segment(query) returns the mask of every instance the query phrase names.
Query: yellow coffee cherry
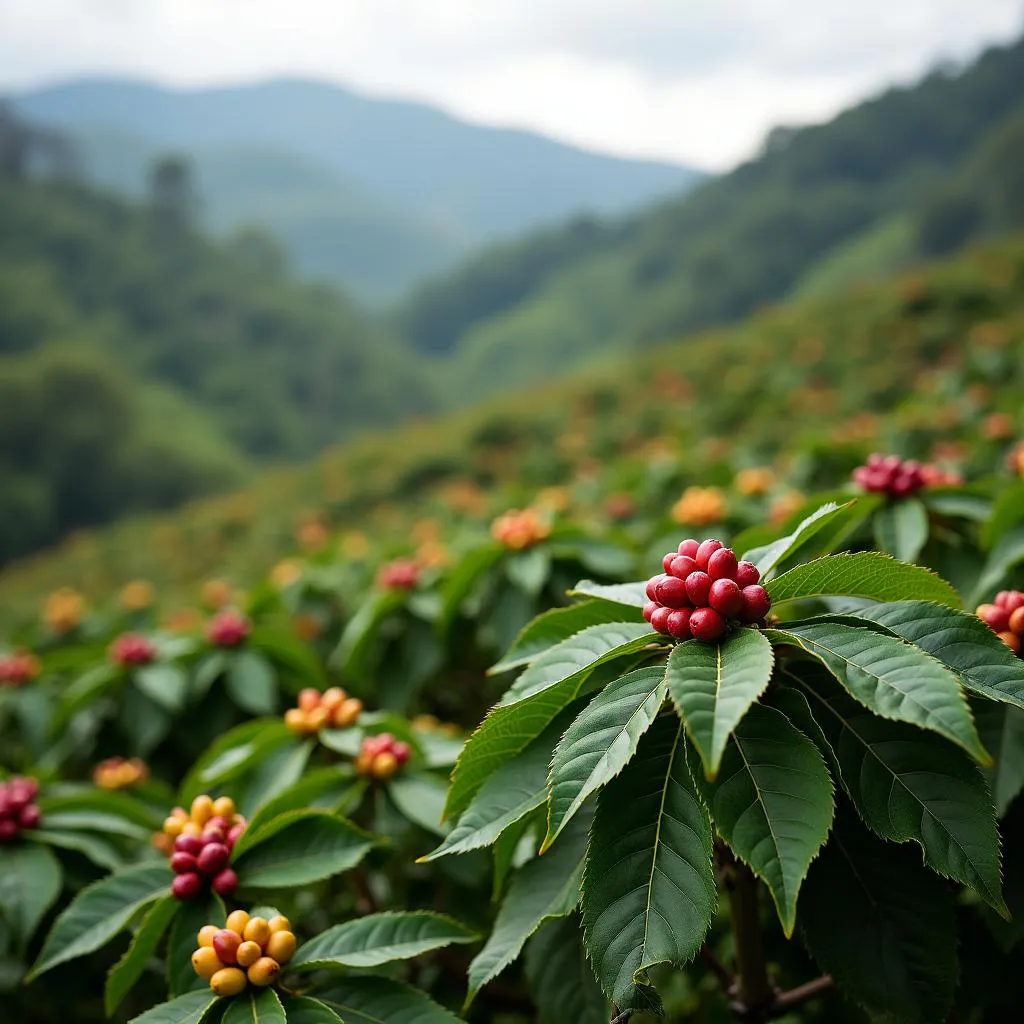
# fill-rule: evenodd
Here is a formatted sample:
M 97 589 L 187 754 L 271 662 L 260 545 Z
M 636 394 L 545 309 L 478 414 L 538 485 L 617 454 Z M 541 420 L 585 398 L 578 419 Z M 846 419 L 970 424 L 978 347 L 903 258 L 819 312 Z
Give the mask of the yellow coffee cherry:
M 213 925 L 205 925 L 198 931 L 197 942 L 200 947 L 212 947 L 214 937 L 220 929 Z
M 239 946 L 236 953 L 236 959 L 239 966 L 243 968 L 247 968 L 256 962 L 263 954 L 263 950 L 258 942 L 246 940 L 242 942 Z
M 230 997 L 240 994 L 246 986 L 246 973 L 236 967 L 227 967 L 216 972 L 210 979 L 210 986 L 215 995 L 222 997 Z
M 181 830 L 181 834 L 198 838 L 202 832 L 201 826 L 194 821 L 188 820 L 183 826 Z
M 265 945 L 265 953 L 282 965 L 289 962 L 295 953 L 297 942 L 295 935 L 290 930 L 284 930 L 273 933 Z
M 191 804 L 190 815 L 193 822 L 200 826 L 204 825 L 214 814 L 214 806 L 213 801 L 210 796 L 203 794 L 195 798 Z
M 379 779 L 388 779 L 394 776 L 400 768 L 400 764 L 395 756 L 388 752 L 382 752 L 374 757 L 372 764 L 372 774 Z
M 272 934 L 281 931 L 291 931 L 291 925 L 289 919 L 282 915 L 278 915 L 268 920 L 268 925 Z
M 333 719 L 334 727 L 343 728 L 351 725 L 357 720 L 363 709 L 362 701 L 356 698 L 349 698 L 344 701 L 334 710 Z
M 280 964 L 269 956 L 263 956 L 248 968 L 247 976 L 250 983 L 256 986 L 262 987 L 270 985 L 280 971 Z
M 230 822 L 236 812 L 236 807 L 232 798 L 226 796 L 222 796 L 213 802 L 212 808 L 213 812 L 212 816 L 219 816 L 223 817 Z
M 226 966 L 221 962 L 212 948 L 208 946 L 203 946 L 192 953 L 191 961 L 194 969 L 199 977 L 205 980 L 210 980 Z
M 320 706 L 325 709 L 329 713 L 332 711 L 346 699 L 347 695 L 345 691 L 339 687 L 329 687 L 321 696 Z
M 307 721 L 307 713 L 297 707 L 287 710 L 284 716 L 284 723 L 290 730 L 298 734 L 303 734 L 309 731 Z
M 163 824 L 163 832 L 167 835 L 173 838 L 177 838 L 182 832 L 183 827 L 186 823 L 186 819 L 182 819 L 172 816 L 166 818 Z
M 226 921 L 225 927 L 230 930 L 240 935 L 244 936 L 245 929 L 249 922 L 249 914 L 243 910 L 237 910 L 229 914 Z
M 270 926 L 266 919 L 259 917 L 253 917 L 248 922 L 243 932 L 243 939 L 258 943 L 261 948 L 264 947 L 271 934 Z
M 306 714 L 306 727 L 311 732 L 316 732 L 325 727 L 329 723 L 330 713 L 327 708 L 321 706 L 311 711 Z

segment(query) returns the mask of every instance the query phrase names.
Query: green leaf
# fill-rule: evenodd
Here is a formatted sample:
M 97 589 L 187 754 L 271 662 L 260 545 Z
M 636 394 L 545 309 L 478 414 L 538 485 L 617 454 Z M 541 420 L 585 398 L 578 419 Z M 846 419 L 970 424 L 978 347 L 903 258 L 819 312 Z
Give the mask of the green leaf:
M 603 684 L 605 680 L 595 669 L 626 654 L 638 652 L 650 642 L 655 634 L 645 633 L 596 657 L 594 661 L 575 672 L 571 667 L 584 657 L 581 647 L 573 647 L 576 657 L 559 668 L 555 647 L 532 664 L 523 674 L 533 673 L 534 683 L 538 682 L 538 672 L 556 676 L 562 670 L 572 673 L 526 697 L 494 707 L 475 733 L 469 737 L 454 770 L 445 811 L 447 818 L 461 813 L 486 779 L 503 763 L 523 749 L 535 738 L 567 707 L 579 697 Z M 623 625 L 599 628 L 638 630 L 640 628 Z M 618 674 L 618 666 L 610 665 L 612 669 Z M 596 642 L 588 647 L 600 649 Z
M 99 948 L 125 927 L 138 911 L 168 892 L 172 876 L 166 863 L 134 865 L 84 888 L 57 919 L 45 942 L 39 958 L 25 980 L 30 981 L 61 963 L 88 954 Z
M 279 674 L 291 677 L 302 685 L 322 689 L 326 684 L 324 670 L 312 646 L 306 644 L 293 634 L 285 630 L 277 629 L 263 625 L 257 625 L 253 630 L 249 639 L 249 645 L 260 651 L 274 664 Z
M 642 581 L 631 583 L 608 585 L 601 585 L 589 580 L 580 580 L 569 593 L 574 596 L 581 596 L 597 598 L 609 602 L 627 607 L 642 609 L 648 600 L 645 592 L 646 582 Z
M 188 678 L 180 668 L 173 664 L 161 663 L 155 663 L 135 669 L 132 674 L 133 682 L 147 697 L 170 712 L 180 711 L 184 705 L 189 685 Z
M 982 531 L 982 542 L 986 548 L 992 548 L 1005 534 L 1024 521 L 1024 480 L 1018 480 L 1003 489 L 994 503 Z
M 1009 574 L 1024 560 L 1024 526 L 1017 526 L 1001 536 L 990 553 L 982 569 L 972 595 L 971 603 L 976 604 L 992 594 Z
M 442 588 L 443 599 L 441 621 L 442 627 L 446 631 L 460 614 L 463 604 L 485 574 L 504 557 L 506 550 L 502 545 L 495 542 L 480 546 L 467 553 L 447 576 Z
M 769 887 L 787 938 L 793 934 L 798 894 L 809 867 L 828 834 L 834 812 L 833 785 L 819 749 L 779 711 L 762 705 L 753 705 L 736 729 L 723 759 L 720 774 L 714 782 L 700 781 L 718 830 L 740 860 L 747 864 Z
M 694 958 L 707 932 L 717 901 L 712 865 L 712 835 L 709 817 L 696 792 L 685 762 L 682 723 L 673 716 L 660 718 L 641 742 L 635 758 L 600 794 L 586 857 L 582 907 L 587 949 L 603 991 L 619 1007 L 633 1003 L 636 986 L 645 983 L 647 968 L 665 962 L 680 966 Z
M 873 1013 L 913 1024 L 941 1024 L 947 1019 L 957 981 L 956 928 L 952 898 L 944 882 L 924 869 L 914 851 L 882 842 L 871 835 L 848 813 L 838 815 L 832 837 L 808 875 L 800 901 L 800 928 L 808 948 L 820 967 L 831 975 L 847 995 Z
M 799 674 L 787 670 L 786 678 L 800 686 L 841 767 L 841 782 L 866 825 L 883 838 L 897 843 L 915 841 L 923 848 L 925 862 L 935 871 L 972 887 L 997 910 L 1004 911 L 1000 880 L 999 843 L 990 797 L 982 773 L 960 749 L 932 733 L 877 717 L 855 701 L 825 672 L 808 672 L 808 666 L 801 666 Z
M 291 969 L 306 970 L 330 967 L 368 968 L 415 957 L 427 952 L 453 944 L 473 942 L 478 936 L 463 924 L 447 916 L 425 911 L 370 914 L 332 927 L 300 947 L 290 965 Z
M 540 1012 L 540 1021 L 544 1024 L 606 1024 L 609 1018 L 606 1001 L 593 973 L 580 937 L 580 921 L 574 916 L 548 922 L 535 934 L 526 947 L 525 968 L 531 992 Z
M 114 814 L 142 828 L 144 834 L 159 828 L 162 822 L 162 816 L 127 792 L 100 790 L 91 785 L 64 784 L 56 787 L 48 787 L 46 794 L 38 801 L 44 820 L 59 813 L 71 812 L 95 811 L 105 815 Z
M 254 650 L 242 649 L 233 655 L 226 676 L 227 691 L 240 708 L 254 715 L 269 715 L 274 713 L 277 705 L 277 681 L 273 667 L 264 655 Z
M 822 663 L 860 703 L 882 717 L 905 722 L 939 733 L 965 749 L 981 763 L 988 764 L 991 760 L 981 743 L 958 679 L 938 661 L 914 645 L 884 633 L 822 618 L 767 631 L 770 638 L 799 647 Z
M 43 827 L 33 831 L 25 837 L 32 842 L 74 851 L 82 854 L 95 865 L 108 871 L 115 871 L 123 865 L 125 859 L 117 845 L 103 836 L 86 832 L 63 832 L 48 828 L 44 819 Z
M 319 999 L 343 1017 L 345 1024 L 461 1024 L 459 1018 L 436 1003 L 420 990 L 383 976 L 367 975 L 363 976 L 348 976 L 337 986 L 320 994 Z
M 873 519 L 874 537 L 879 549 L 892 555 L 902 562 L 911 563 L 915 561 L 928 538 L 929 524 L 927 512 L 924 505 L 916 498 L 906 498 L 884 504 L 878 510 Z
M 111 1017 L 129 992 L 139 980 L 156 951 L 162 937 L 182 904 L 171 895 L 167 895 L 151 906 L 139 926 L 126 952 L 108 973 L 104 989 L 104 1004 L 106 1016 Z
M 190 993 L 168 1002 L 160 1004 L 131 1020 L 130 1024 L 200 1024 L 208 1012 L 217 1004 L 218 1000 L 207 987 L 204 991 Z
M 480 787 L 452 830 L 438 848 L 419 860 L 425 862 L 449 855 L 463 853 L 493 844 L 508 828 L 547 801 L 547 774 L 555 744 L 564 731 L 561 719 L 557 719 L 542 734 L 519 753 L 500 766 Z
M 202 898 L 182 904 L 172 923 L 168 940 L 166 958 L 166 971 L 169 995 L 176 996 L 191 991 L 208 989 L 208 984 L 195 973 L 191 963 L 191 956 L 198 944 L 198 931 L 204 926 L 210 924 L 223 924 L 226 920 L 226 909 L 220 898 L 212 893 L 206 893 Z
M 315 998 L 305 997 L 285 996 L 283 1002 L 287 1019 L 287 1024 L 344 1024 L 341 1018 L 326 1004 Z
M 50 849 L 43 846 L 23 844 L 0 846 L 0 915 L 12 928 L 18 947 L 23 949 L 29 942 L 43 916 L 59 895 L 62 884 L 61 865 Z
M 635 753 L 641 737 L 654 722 L 666 696 L 665 665 L 641 668 L 619 678 L 607 686 L 580 713 L 561 739 L 554 753 L 549 774 L 550 797 L 548 830 L 540 853 L 548 849 L 590 795 L 619 774 Z
M 254 843 L 232 862 L 245 888 L 283 888 L 303 885 L 336 875 L 355 866 L 376 843 L 372 837 L 346 820 L 319 811 L 298 811 L 283 815 L 260 832 Z
M 301 778 L 315 746 L 315 741 L 311 739 L 284 744 L 268 752 L 257 764 L 237 802 L 241 813 L 250 818 L 261 806 L 293 785 Z
M 990 773 L 991 786 L 997 815 L 1001 819 L 1024 787 L 1024 711 L 1014 706 L 1008 706 L 987 701 L 978 701 L 975 707 L 975 715 L 979 729 L 988 749 L 993 753 L 994 764 Z
M 570 677 L 587 671 L 599 665 L 643 649 L 647 644 L 660 641 L 661 637 L 646 623 L 628 623 L 614 622 L 588 627 L 573 635 L 542 654 L 523 671 L 499 702 L 504 706 L 526 699 Z
M 528 550 L 509 555 L 505 561 L 505 573 L 511 582 L 532 597 L 538 596 L 547 582 L 551 569 L 551 553 L 544 547 L 535 547 Z
M 192 682 L 192 690 L 191 695 L 194 700 L 198 700 L 205 696 L 215 681 L 227 671 L 231 658 L 226 650 L 214 650 L 201 659 L 195 669 Z
M 220 1024 L 287 1024 L 287 1019 L 280 999 L 275 991 L 270 988 L 255 989 L 250 987 L 239 996 L 230 1001 Z
M 95 831 L 103 834 L 125 836 L 146 842 L 150 838 L 151 830 L 142 827 L 118 815 L 92 810 L 65 810 L 46 815 L 43 820 L 46 826 L 58 832 L 81 830 Z
M 669 657 L 667 675 L 669 693 L 689 736 L 701 758 L 706 776 L 711 780 L 716 776 L 729 736 L 751 706 L 768 686 L 774 663 L 773 649 L 767 639 L 758 630 L 743 628 L 718 645 L 706 645 L 695 640 L 677 645 Z
M 877 623 L 936 658 L 958 675 L 966 688 L 984 697 L 1012 704 L 1024 710 L 1024 663 L 975 615 L 920 601 L 900 601 L 857 609 L 852 615 Z
M 441 823 L 448 786 L 442 779 L 424 772 L 406 771 L 389 780 L 386 789 L 389 797 L 403 817 L 427 831 L 443 837 L 449 832 L 449 827 Z
M 871 551 L 848 554 L 835 554 L 796 566 L 767 583 L 766 587 L 774 602 L 825 596 L 843 596 L 862 597 L 877 601 L 916 600 L 931 601 L 952 607 L 960 607 L 961 601 L 955 590 L 945 581 L 927 569 L 897 561 L 886 554 Z
M 528 664 L 550 648 L 588 627 L 610 622 L 622 621 L 625 616 L 631 621 L 640 620 L 640 614 L 608 601 L 587 600 L 568 607 L 551 609 L 534 618 L 519 634 L 506 655 L 488 670 L 489 675 L 498 674 Z
M 519 956 L 525 943 L 544 922 L 569 914 L 579 901 L 586 836 L 587 816 L 580 816 L 572 824 L 561 842 L 547 854 L 536 857 L 516 872 L 496 918 L 493 930 L 485 945 L 470 964 L 468 974 L 469 983 L 465 1006 L 469 1006 L 479 989 L 493 979 Z
M 265 718 L 243 723 L 219 737 L 195 762 L 182 784 L 178 801 L 187 806 L 195 796 L 220 786 L 246 773 L 272 750 L 280 746 L 294 742 L 294 735 L 279 718 Z
M 389 589 L 374 592 L 358 609 L 346 625 L 337 646 L 331 654 L 329 663 L 357 680 L 365 677 L 367 659 L 379 635 L 381 623 L 404 606 L 408 596 L 405 591 Z

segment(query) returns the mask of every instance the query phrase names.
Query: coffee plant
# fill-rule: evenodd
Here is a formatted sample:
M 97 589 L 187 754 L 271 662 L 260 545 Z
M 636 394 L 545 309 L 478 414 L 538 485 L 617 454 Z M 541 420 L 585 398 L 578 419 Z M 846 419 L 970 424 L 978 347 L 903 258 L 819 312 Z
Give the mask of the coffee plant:
M 41 618 L 19 626 L 0 650 L 0 985 L 11 1019 L 39 1024 L 138 1021 L 144 1024 L 527 1024 L 675 1021 L 1002 1021 L 1024 1002 L 1019 958 L 1024 910 L 1024 604 L 1024 484 L 990 475 L 964 483 L 954 472 L 911 460 L 872 455 L 840 487 L 766 515 L 770 471 L 738 473 L 734 492 L 698 484 L 665 504 L 660 484 L 589 495 L 615 514 L 598 521 L 572 510 L 560 492 L 498 516 L 488 533 L 422 531 L 414 555 L 397 547 L 374 562 L 351 536 L 333 550 L 320 524 L 299 533 L 305 553 L 282 562 L 245 594 L 217 579 L 203 586 L 204 611 L 158 618 L 152 587 L 135 580 L 111 603 L 91 606 L 70 587 L 50 595 Z

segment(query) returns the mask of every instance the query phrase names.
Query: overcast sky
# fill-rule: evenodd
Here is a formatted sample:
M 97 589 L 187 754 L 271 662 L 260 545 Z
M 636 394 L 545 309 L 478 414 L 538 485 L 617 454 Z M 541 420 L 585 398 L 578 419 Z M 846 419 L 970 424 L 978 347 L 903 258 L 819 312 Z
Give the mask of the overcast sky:
M 128 75 L 188 86 L 244 81 L 279 74 L 316 76 L 372 92 L 432 102 L 470 120 L 536 129 L 571 142 L 627 155 L 656 156 L 720 170 L 753 152 L 770 126 L 819 120 L 893 81 L 910 81 L 940 59 L 968 59 L 988 43 L 1009 40 L 1024 27 L 1024 0 L 356 0 L 0 0 L 0 90 L 89 73 Z

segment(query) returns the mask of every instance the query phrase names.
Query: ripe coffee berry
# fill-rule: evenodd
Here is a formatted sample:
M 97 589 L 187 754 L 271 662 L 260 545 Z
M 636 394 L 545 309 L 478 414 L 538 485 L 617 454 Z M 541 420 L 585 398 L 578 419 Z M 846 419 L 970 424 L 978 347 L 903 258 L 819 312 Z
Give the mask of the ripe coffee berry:
M 111 661 L 122 667 L 127 668 L 149 664 L 155 660 L 157 655 L 157 650 L 153 642 L 143 635 L 136 633 L 124 633 L 114 639 L 110 645 L 108 652 Z
M 853 481 L 866 491 L 883 494 L 891 498 L 904 498 L 916 493 L 928 483 L 927 476 L 922 465 L 914 460 L 905 461 L 894 455 L 884 456 L 878 453 L 872 453 L 865 464 L 853 471 Z
M 533 507 L 521 511 L 513 509 L 495 519 L 491 526 L 491 536 L 509 550 L 523 550 L 534 545 L 547 538 L 551 532 L 551 526 Z
M 192 900 L 208 887 L 221 896 L 232 896 L 238 884 L 237 874 L 228 865 L 233 848 L 245 827 L 245 819 L 236 813 L 234 802 L 227 796 L 214 800 L 207 795 L 199 795 L 193 802 L 189 812 L 177 807 L 166 820 L 160 838 L 170 843 L 170 865 L 176 876 L 172 884 L 172 893 L 180 900 Z
M 248 636 L 252 628 L 250 620 L 244 615 L 236 610 L 228 608 L 217 613 L 210 621 L 207 626 L 206 633 L 207 638 L 213 645 L 230 648 L 239 646 Z
M 17 839 L 21 832 L 38 828 L 42 820 L 41 812 L 35 802 L 38 795 L 39 787 L 35 779 L 16 776 L 0 784 L 0 844 L 8 843 Z
M 1001 591 L 996 596 L 993 603 L 979 605 L 975 612 L 1003 641 L 1014 653 L 1021 655 L 1024 650 L 1024 591 Z
M 267 920 L 257 916 L 252 918 L 246 911 L 237 910 L 228 915 L 224 929 L 209 925 L 202 927 L 197 936 L 198 947 L 192 955 L 192 965 L 198 976 L 209 982 L 211 990 L 218 996 L 228 997 L 238 995 L 249 985 L 260 987 L 271 985 L 295 953 L 297 942 L 288 919 L 280 916 Z
M 377 584 L 380 589 L 412 590 L 418 585 L 420 578 L 420 567 L 415 561 L 408 559 L 399 559 L 386 564 L 380 567 L 377 577 Z
M 711 539 L 700 542 L 688 538 L 680 544 L 678 550 L 665 555 L 661 563 L 667 571 L 649 579 L 645 589 L 648 600 L 643 610 L 644 617 L 656 631 L 680 640 L 693 639 L 713 644 L 727 634 L 731 624 L 761 622 L 769 611 L 771 600 L 765 588 L 759 584 L 760 572 L 751 562 L 737 560 L 734 552 L 717 540 Z
M 388 733 L 382 733 L 375 736 L 365 738 L 355 764 L 356 773 L 375 779 L 384 780 L 392 777 L 409 761 L 412 751 L 407 743 L 396 740 L 394 736 Z
M 284 720 L 289 729 L 299 735 L 312 735 L 324 728 L 345 728 L 355 724 L 363 710 L 362 701 L 351 697 L 341 687 L 332 687 L 322 693 L 314 688 L 306 688 L 299 693 L 298 707 L 290 709 L 285 713 Z
M 0 687 L 16 687 L 24 685 L 37 677 L 41 670 L 41 663 L 35 655 L 26 651 L 18 651 L 4 655 L 0 655 Z

